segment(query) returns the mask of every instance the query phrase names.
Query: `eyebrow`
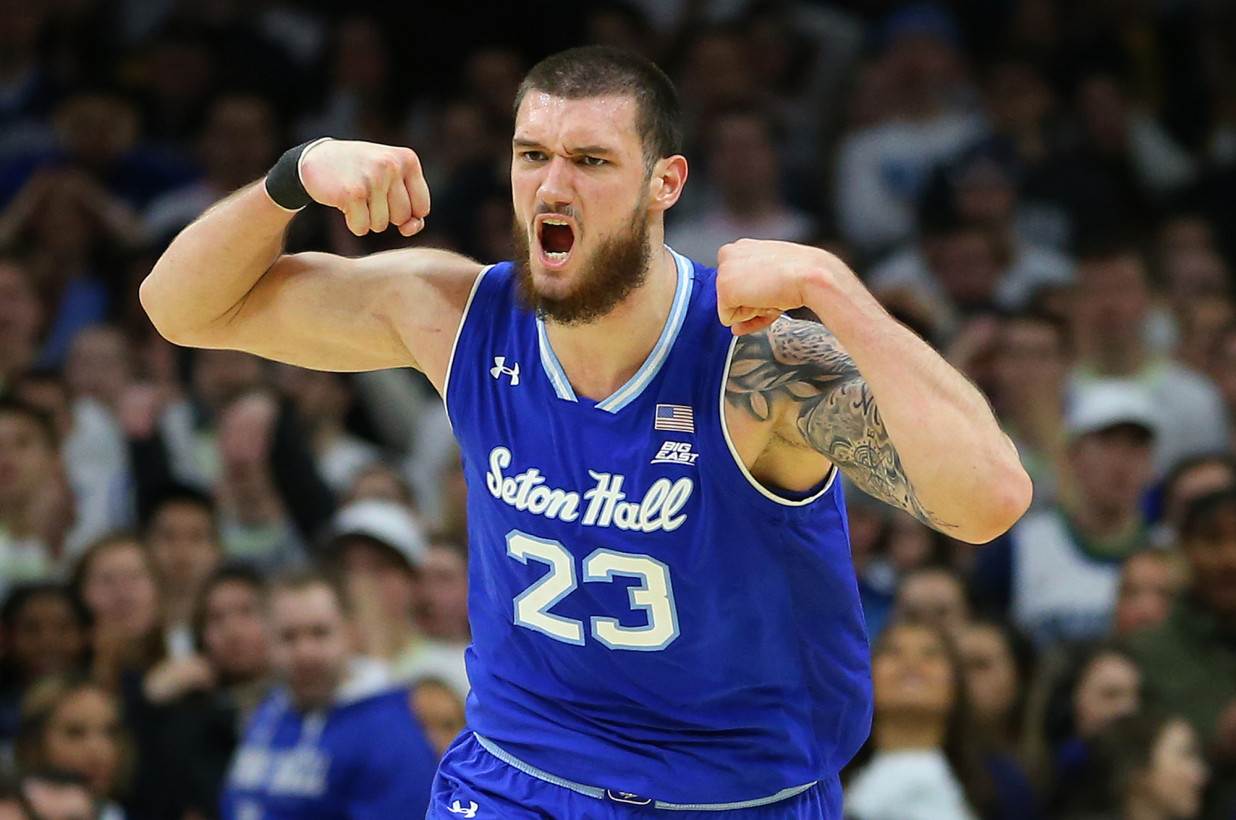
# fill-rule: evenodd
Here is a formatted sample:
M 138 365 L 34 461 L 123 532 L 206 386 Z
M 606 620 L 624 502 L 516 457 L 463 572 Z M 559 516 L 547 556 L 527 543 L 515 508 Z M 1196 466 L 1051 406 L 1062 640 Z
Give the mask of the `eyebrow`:
M 612 156 L 616 154 L 613 149 L 598 145 L 590 145 L 588 146 L 582 146 L 568 151 L 569 154 L 574 156 L 583 155 L 605 155 Z M 517 137 L 513 139 L 513 146 L 517 148 L 536 148 L 545 149 L 546 147 L 537 141 L 523 138 Z

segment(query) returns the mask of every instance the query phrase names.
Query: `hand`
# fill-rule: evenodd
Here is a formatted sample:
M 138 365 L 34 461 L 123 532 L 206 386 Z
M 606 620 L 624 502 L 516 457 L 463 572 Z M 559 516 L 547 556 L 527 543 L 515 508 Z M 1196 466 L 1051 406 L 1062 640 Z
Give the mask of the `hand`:
M 380 232 L 394 224 L 403 236 L 411 236 L 420 231 L 430 210 L 430 197 L 419 159 L 411 149 L 358 141 L 328 140 L 312 147 L 301 156 L 301 178 L 306 190 L 315 201 L 343 211 L 350 231 L 360 237 L 369 231 Z
M 215 683 L 215 673 L 205 658 L 198 654 L 185 658 L 165 660 L 152 669 L 146 676 L 143 685 L 144 693 L 149 701 L 156 704 L 168 703 L 192 691 L 210 689 Z
M 716 282 L 719 316 L 722 323 L 732 328 L 735 335 L 748 334 L 769 327 L 782 313 L 806 305 L 808 292 L 822 278 L 836 285 L 863 288 L 853 273 L 838 257 L 821 249 L 787 242 L 743 239 L 722 247 L 718 253 L 718 273 Z
M 128 438 L 140 441 L 152 438 L 156 433 L 159 420 L 170 398 L 165 386 L 151 383 L 134 383 L 127 386 L 121 395 L 117 410 L 117 416 L 121 426 Z
M 218 444 L 224 464 L 245 465 L 265 465 L 269 454 L 279 410 L 277 403 L 271 396 L 263 393 L 253 393 L 234 400 L 223 412 L 218 427 Z

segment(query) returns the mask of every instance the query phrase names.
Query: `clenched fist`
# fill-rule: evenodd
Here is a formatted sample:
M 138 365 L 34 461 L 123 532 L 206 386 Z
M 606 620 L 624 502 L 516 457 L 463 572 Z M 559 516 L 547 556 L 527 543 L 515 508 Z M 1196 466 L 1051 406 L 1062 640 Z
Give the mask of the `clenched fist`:
M 318 203 L 339 209 L 344 213 L 348 229 L 359 237 L 370 231 L 382 232 L 390 225 L 395 225 L 403 236 L 411 236 L 420 231 L 430 210 L 430 196 L 419 159 L 411 149 L 359 141 L 327 140 L 307 148 L 300 160 L 300 176 L 306 191 Z
M 833 254 L 818 248 L 780 241 L 741 239 L 721 247 L 718 253 L 718 272 L 716 282 L 719 319 L 737 335 L 759 331 L 771 325 L 782 313 L 808 305 L 810 294 L 821 287 L 865 290 L 851 270 Z

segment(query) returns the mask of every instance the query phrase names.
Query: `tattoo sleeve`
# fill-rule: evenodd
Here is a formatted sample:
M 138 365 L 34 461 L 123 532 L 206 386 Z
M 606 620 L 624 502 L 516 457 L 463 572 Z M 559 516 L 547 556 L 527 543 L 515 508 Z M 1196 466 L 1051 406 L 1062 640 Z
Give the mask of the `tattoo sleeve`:
M 781 318 L 766 330 L 737 338 L 725 392 L 727 403 L 761 422 L 772 418 L 774 405 L 789 400 L 796 406 L 795 421 L 803 442 L 830 460 L 866 493 L 906 511 L 928 525 L 944 531 L 956 526 L 943 521 L 922 506 L 885 428 L 868 385 L 834 335 L 818 322 Z

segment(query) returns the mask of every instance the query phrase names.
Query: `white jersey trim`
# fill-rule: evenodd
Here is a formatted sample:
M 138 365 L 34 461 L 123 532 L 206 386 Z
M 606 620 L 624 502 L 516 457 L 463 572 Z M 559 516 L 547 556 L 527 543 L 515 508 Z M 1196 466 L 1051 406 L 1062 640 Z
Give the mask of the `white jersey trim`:
M 736 336 L 731 342 L 722 375 L 719 398 L 720 412 L 719 418 L 722 434 L 734 462 L 750 485 L 766 498 L 780 505 L 790 507 L 803 507 L 811 504 L 827 493 L 836 479 L 838 471 L 835 464 L 830 468 L 830 472 L 821 489 L 806 498 L 799 500 L 785 498 L 774 493 L 754 478 L 745 464 L 733 443 L 726 420 L 726 392 L 732 360 L 738 338 Z
M 596 409 L 616 414 L 637 398 L 656 376 L 667 359 L 686 317 L 693 288 L 693 268 L 689 260 L 666 246 L 675 259 L 677 274 L 675 295 L 664 327 L 654 347 L 636 373 L 622 386 L 611 395 L 595 404 Z M 544 321 L 538 316 L 536 322 L 540 355 L 542 366 L 558 398 L 577 403 L 577 397 L 549 341 Z
M 489 265 L 482 268 L 477 275 L 473 283 L 468 297 L 463 309 L 453 342 L 444 377 L 443 385 L 442 398 L 446 413 L 448 424 L 454 434 L 453 422 L 450 410 L 449 397 L 454 361 L 459 343 L 472 305 L 483 278 L 495 265 Z

